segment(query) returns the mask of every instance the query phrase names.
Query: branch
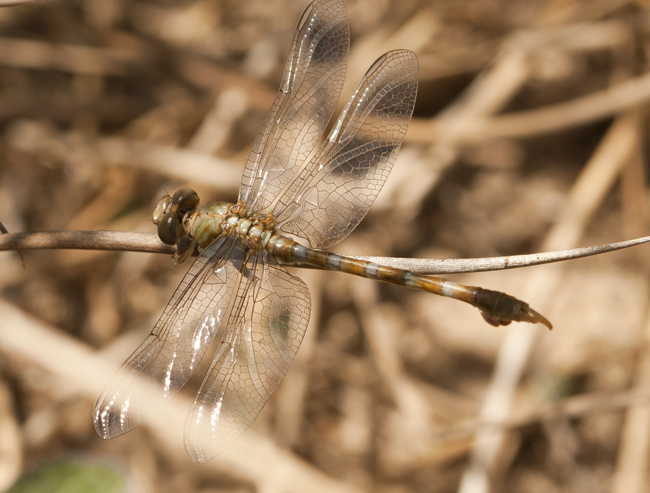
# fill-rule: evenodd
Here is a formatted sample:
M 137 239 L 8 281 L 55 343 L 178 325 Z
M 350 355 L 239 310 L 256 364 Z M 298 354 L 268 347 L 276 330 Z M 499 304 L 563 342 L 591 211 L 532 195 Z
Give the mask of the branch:
M 498 257 L 461 259 L 423 259 L 384 257 L 352 256 L 356 258 L 383 265 L 402 269 L 421 274 L 434 275 L 511 269 L 581 258 L 628 248 L 650 242 L 650 236 L 602 245 L 550 252 Z M 156 234 L 112 231 L 58 231 L 48 232 L 0 234 L 0 251 L 39 249 L 70 249 L 132 251 L 171 254 L 175 253 L 176 248 L 162 243 Z M 294 262 L 294 267 L 311 268 L 309 266 Z
M 163 244 L 156 234 L 113 231 L 53 231 L 49 232 L 0 234 L 0 251 L 7 250 L 57 249 L 107 250 L 122 251 L 131 251 L 172 254 L 176 251 L 175 247 Z
M 568 101 L 536 109 L 489 117 L 478 117 L 464 121 L 462 126 L 457 125 L 453 127 L 454 135 L 449 135 L 448 123 L 440 119 L 430 120 L 414 118 L 411 122 L 405 141 L 410 142 L 427 143 L 454 138 L 456 143 L 474 143 L 489 140 L 536 136 L 558 131 L 611 117 L 644 104 L 650 100 L 650 72 L 614 86 Z
M 44 1 L 46 0 L 0 0 L 0 7 L 7 7 L 14 6 L 31 3 L 35 3 Z
M 614 392 L 598 392 L 573 396 L 546 405 L 534 410 L 527 410 L 505 419 L 490 421 L 484 421 L 474 418 L 468 420 L 445 431 L 440 434 L 440 439 L 447 441 L 458 440 L 468 435 L 473 435 L 482 425 L 502 430 L 510 430 L 527 427 L 538 423 L 552 421 L 559 418 L 579 418 L 592 415 L 615 412 L 637 405 L 647 405 L 650 401 L 650 391 L 646 389 L 627 389 Z

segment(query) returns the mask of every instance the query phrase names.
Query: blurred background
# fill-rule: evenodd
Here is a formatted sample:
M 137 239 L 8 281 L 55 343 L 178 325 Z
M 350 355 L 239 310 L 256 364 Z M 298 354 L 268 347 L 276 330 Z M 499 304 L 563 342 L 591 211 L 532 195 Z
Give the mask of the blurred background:
M 504 328 L 489 327 L 473 308 L 434 296 L 331 272 L 295 271 L 310 287 L 313 304 L 311 326 L 290 372 L 249 432 L 230 451 L 203 466 L 194 465 L 185 453 L 182 438 L 183 417 L 202 376 L 198 375 L 148 424 L 116 440 L 102 441 L 93 430 L 90 411 L 109 377 L 148 334 L 188 266 L 174 268 L 168 255 L 98 251 L 34 251 L 0 254 L 0 491 L 34 491 L 241 492 L 255 491 L 436 492 L 649 492 L 650 378 L 647 246 L 603 256 L 520 270 L 451 276 L 454 281 L 505 291 L 528 302 L 555 324 L 552 332 L 522 323 Z M 648 234 L 644 146 L 648 137 L 650 3 L 642 0 L 346 0 L 352 39 L 344 102 L 370 63 L 387 50 L 408 47 L 419 55 L 421 75 L 416 114 L 390 179 L 367 217 L 349 238 L 332 250 L 343 254 L 433 258 L 502 256 L 601 244 Z M 275 95 L 296 24 L 306 0 L 68 0 L 6 6 L 0 9 L 0 220 L 10 232 L 57 230 L 106 230 L 156 232 L 150 217 L 158 198 L 181 185 L 193 186 L 204 201 L 235 201 L 244 160 Z

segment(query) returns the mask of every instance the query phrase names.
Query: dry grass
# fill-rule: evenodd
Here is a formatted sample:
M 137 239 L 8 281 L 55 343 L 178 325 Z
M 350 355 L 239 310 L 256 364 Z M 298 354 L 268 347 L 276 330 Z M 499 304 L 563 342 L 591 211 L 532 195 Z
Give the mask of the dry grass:
M 523 270 L 453 276 L 457 281 L 505 291 L 527 301 L 554 322 L 552 333 L 519 323 L 505 330 L 488 327 L 474 310 L 448 300 L 334 273 L 299 271 L 312 293 L 313 313 L 310 330 L 290 372 L 253 427 L 233 449 L 204 466 L 193 465 L 183 450 L 181 432 L 185 409 L 200 381 L 196 379 L 148 425 L 117 440 L 103 441 L 93 431 L 90 409 L 109 376 L 143 339 L 186 269 L 175 269 L 167 255 L 81 251 L 26 251 L 24 268 L 17 254 L 0 253 L 0 492 L 21 474 L 59 457 L 87 457 L 101 463 L 118 463 L 135 492 L 333 491 L 422 492 L 646 492 L 650 444 L 650 373 L 647 246 L 604 256 Z M 650 4 L 641 0 L 445 0 L 348 0 L 352 40 L 347 95 L 376 56 L 392 48 L 412 48 L 421 60 L 421 81 L 414 121 L 394 170 L 376 204 L 356 232 L 334 250 L 345 254 L 411 257 L 478 257 L 517 254 L 605 243 L 648 234 L 644 146 L 648 136 Z M 163 192 L 188 183 L 206 200 L 235 200 L 243 161 L 274 96 L 295 24 L 306 2 L 295 0 L 76 0 L 28 3 L 0 9 L 0 219 L 10 232 L 74 229 L 154 232 L 150 211 Z

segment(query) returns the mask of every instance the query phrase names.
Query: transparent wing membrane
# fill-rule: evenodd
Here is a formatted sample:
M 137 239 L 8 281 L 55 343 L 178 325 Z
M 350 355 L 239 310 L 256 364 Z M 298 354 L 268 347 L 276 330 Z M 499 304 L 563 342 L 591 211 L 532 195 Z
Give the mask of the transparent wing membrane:
M 305 162 L 324 132 L 338 101 L 344 80 L 349 46 L 349 31 L 346 11 L 343 0 L 324 0 L 314 2 L 308 6 L 298 25 L 281 85 L 271 109 L 255 141 L 244 170 L 239 197 L 249 211 L 253 212 L 265 209 L 293 178 Z
M 310 304 L 308 288 L 301 280 L 288 274 L 284 268 L 267 262 L 267 252 L 262 252 L 251 258 L 245 267 L 247 274 L 244 281 L 239 285 L 235 306 L 230 317 L 223 340 L 195 399 L 187 418 L 185 431 L 187 451 L 196 462 L 206 462 L 234 442 L 252 423 L 284 377 L 301 343 L 309 320 Z
M 149 416 L 158 403 L 175 395 L 195 371 L 218 330 L 226 314 L 232 288 L 241 268 L 244 252 L 240 242 L 234 238 L 220 238 L 207 248 L 187 272 L 151 333 L 144 342 L 123 365 L 97 401 L 94 411 L 94 424 L 98 434 L 104 438 L 111 438 L 128 432 Z
M 417 92 L 418 64 L 415 54 L 405 49 L 387 53 L 378 59 L 364 76 L 321 149 L 306 168 L 296 177 L 279 197 L 273 210 L 280 231 L 308 239 L 313 248 L 327 248 L 339 242 L 355 229 L 374 202 L 391 170 L 412 116 Z

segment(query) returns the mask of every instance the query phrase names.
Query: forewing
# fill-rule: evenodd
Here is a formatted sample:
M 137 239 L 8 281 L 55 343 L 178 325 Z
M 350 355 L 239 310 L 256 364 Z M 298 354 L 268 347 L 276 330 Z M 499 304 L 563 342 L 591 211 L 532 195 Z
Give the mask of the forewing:
M 303 14 L 297 28 L 279 92 L 253 146 L 244 170 L 239 198 L 250 212 L 260 211 L 268 207 L 274 199 L 304 164 L 323 133 L 337 104 L 343 84 L 349 46 L 349 31 L 346 11 L 343 0 L 317 0 L 309 5 Z
M 205 354 L 227 313 L 231 290 L 240 275 L 244 252 L 241 243 L 234 238 L 219 238 L 208 247 L 194 263 L 184 277 L 149 336 L 125 363 L 109 384 L 96 403 L 93 416 L 96 431 L 103 438 L 111 438 L 128 432 L 149 416 L 156 405 L 176 394 L 190 377 Z
M 273 209 L 279 230 L 307 239 L 313 248 L 327 248 L 341 241 L 357 226 L 375 200 L 391 170 L 412 116 L 417 92 L 418 76 L 418 62 L 415 54 L 407 50 L 396 50 L 388 53 L 379 58 L 364 76 L 323 146 L 311 162 L 279 198 Z
M 189 412 L 185 427 L 186 450 L 195 461 L 202 462 L 209 460 L 237 440 L 255 419 L 285 375 L 301 343 L 309 320 L 310 302 L 308 289 L 301 280 L 290 275 L 284 268 L 266 261 L 267 253 L 263 252 L 252 258 L 247 267 L 247 282 L 242 282 L 238 290 L 238 296 L 222 342 Z

